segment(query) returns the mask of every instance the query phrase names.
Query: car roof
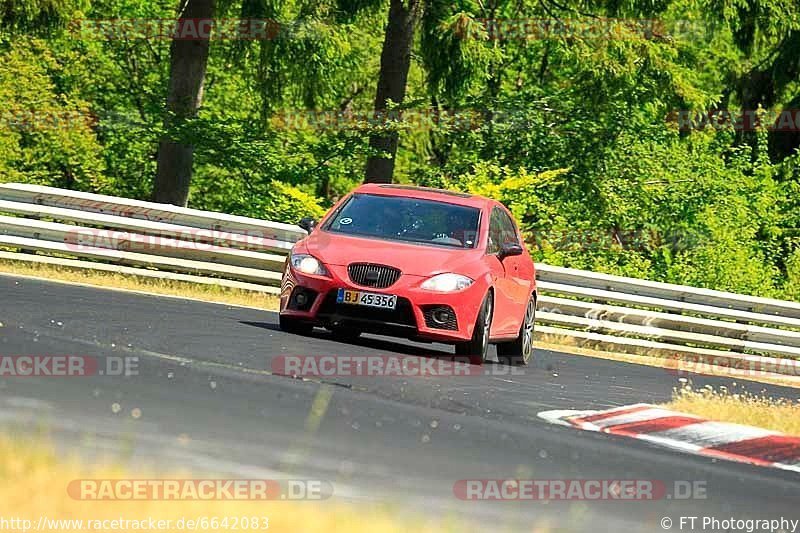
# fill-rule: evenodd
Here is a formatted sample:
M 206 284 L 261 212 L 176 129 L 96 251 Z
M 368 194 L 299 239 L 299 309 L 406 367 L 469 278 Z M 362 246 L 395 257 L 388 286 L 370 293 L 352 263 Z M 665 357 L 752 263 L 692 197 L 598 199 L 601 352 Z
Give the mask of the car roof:
M 481 208 L 495 204 L 494 200 L 477 195 L 456 191 L 399 184 L 378 184 L 371 183 L 367 184 L 363 184 L 353 191 L 355 193 L 364 193 L 381 195 L 423 199 Z

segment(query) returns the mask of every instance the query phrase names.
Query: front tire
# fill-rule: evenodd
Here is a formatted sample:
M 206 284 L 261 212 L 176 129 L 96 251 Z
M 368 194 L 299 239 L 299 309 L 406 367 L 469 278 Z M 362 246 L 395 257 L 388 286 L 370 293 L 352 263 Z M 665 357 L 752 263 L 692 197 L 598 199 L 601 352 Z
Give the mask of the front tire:
M 478 315 L 474 329 L 472 339 L 469 341 L 456 344 L 456 355 L 469 357 L 472 364 L 482 364 L 487 360 L 490 332 L 493 315 L 493 299 L 490 292 L 484 300 Z
M 309 335 L 313 329 L 313 325 L 307 322 L 289 316 L 279 315 L 279 325 L 281 330 L 285 332 L 300 335 Z
M 535 322 L 536 300 L 533 294 L 529 300 L 525 315 L 518 336 L 514 341 L 497 345 L 499 362 L 509 365 L 515 365 L 524 366 L 529 364 L 533 357 L 533 338 Z

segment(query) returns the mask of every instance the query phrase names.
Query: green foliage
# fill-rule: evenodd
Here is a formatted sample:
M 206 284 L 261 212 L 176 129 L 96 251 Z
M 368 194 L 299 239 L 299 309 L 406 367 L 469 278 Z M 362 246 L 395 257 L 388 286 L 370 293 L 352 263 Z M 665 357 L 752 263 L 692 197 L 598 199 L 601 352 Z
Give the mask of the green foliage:
M 263 202 L 263 218 L 289 223 L 295 223 L 301 218 L 308 216 L 319 219 L 324 215 L 325 211 L 321 206 L 318 199 L 312 195 L 304 192 L 295 187 L 274 180 L 269 188 L 269 194 Z
M 76 95 L 58 91 L 52 78 L 60 74 L 61 66 L 41 41 L 32 39 L 27 42 L 15 43 L 3 56 L 0 66 L 0 162 L 0 176 L 3 181 L 18 181 L 52 185 L 83 190 L 94 190 L 104 187 L 104 167 L 100 154 L 102 149 L 95 136 L 92 126 L 94 120 L 88 103 Z
M 36 33 L 45 32 L 55 27 L 62 26 L 74 15 L 87 7 L 88 2 L 84 0 L 3 0 L 0 4 L 0 23 L 2 27 L 16 31 L 26 31 Z
M 800 301 L 800 247 L 792 253 L 787 262 L 787 275 L 785 283 L 785 289 L 784 296 L 795 301 Z
M 258 183 L 253 183 L 247 180 L 237 179 L 224 169 L 212 166 L 204 166 L 198 176 L 198 182 L 191 199 L 190 206 L 196 208 L 217 211 L 294 224 L 303 216 L 321 217 L 325 211 L 321 204 L 320 199 L 296 187 L 277 180 L 269 180 Z

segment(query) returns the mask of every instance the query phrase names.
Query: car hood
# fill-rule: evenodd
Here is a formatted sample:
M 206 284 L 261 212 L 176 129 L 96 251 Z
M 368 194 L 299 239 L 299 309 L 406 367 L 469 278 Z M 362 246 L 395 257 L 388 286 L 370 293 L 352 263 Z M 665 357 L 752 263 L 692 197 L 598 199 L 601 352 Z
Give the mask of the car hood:
M 317 230 L 298 244 L 296 252 L 311 254 L 326 264 L 344 266 L 354 262 L 366 262 L 389 265 L 400 269 L 404 274 L 422 276 L 428 276 L 446 272 L 464 273 L 474 269 L 474 265 L 482 255 L 478 250 L 411 244 L 395 241 L 356 237 L 330 233 Z

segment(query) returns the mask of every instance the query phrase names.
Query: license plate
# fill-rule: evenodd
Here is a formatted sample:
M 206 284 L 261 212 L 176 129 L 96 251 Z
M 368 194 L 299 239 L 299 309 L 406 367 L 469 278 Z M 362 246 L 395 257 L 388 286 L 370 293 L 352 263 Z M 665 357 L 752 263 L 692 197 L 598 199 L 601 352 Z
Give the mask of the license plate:
M 337 303 L 360 305 L 393 310 L 396 306 L 397 300 L 397 295 L 391 295 L 340 289 L 339 288 L 337 298 Z

